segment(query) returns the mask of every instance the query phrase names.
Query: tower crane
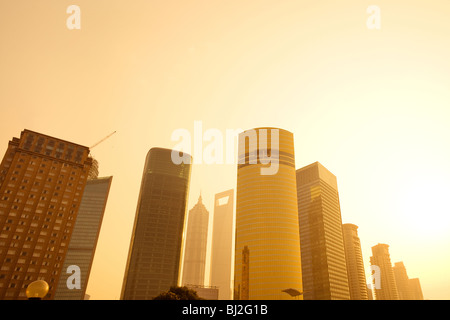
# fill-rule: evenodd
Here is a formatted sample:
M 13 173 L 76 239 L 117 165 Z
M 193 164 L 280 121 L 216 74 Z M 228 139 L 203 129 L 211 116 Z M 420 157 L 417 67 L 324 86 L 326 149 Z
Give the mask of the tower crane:
M 91 149 L 93 148 L 104 141 L 110 137 L 117 132 L 115 131 L 111 133 L 96 143 L 89 148 Z

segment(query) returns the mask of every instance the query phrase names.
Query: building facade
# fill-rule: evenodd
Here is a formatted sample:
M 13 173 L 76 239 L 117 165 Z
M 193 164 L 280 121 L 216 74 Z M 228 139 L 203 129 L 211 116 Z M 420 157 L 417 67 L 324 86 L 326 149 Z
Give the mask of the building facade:
M 45 299 L 53 299 L 62 270 L 70 239 L 73 231 L 92 160 L 89 156 L 89 148 L 70 142 L 25 129 L 19 138 L 14 138 L 10 141 L 5 155 L 0 166 L 0 300 L 26 299 L 25 291 L 28 284 L 36 280 L 45 280 L 49 285 L 49 291 Z
M 192 285 L 203 286 L 205 281 L 206 256 L 208 235 L 209 213 L 202 201 L 201 195 L 196 205 L 189 211 L 186 235 L 182 281 L 183 285 Z
M 411 289 L 413 297 L 413 300 L 424 300 L 424 298 L 422 290 L 420 283 L 420 280 L 417 278 L 411 278 L 413 279 L 409 279 Z
M 192 290 L 196 291 L 197 295 L 201 298 L 207 300 L 218 300 L 219 294 L 219 289 L 216 287 L 212 286 L 192 285 L 187 285 L 186 287 Z
M 112 176 L 91 179 L 87 181 L 81 201 L 77 218 L 68 248 L 65 259 L 55 295 L 55 300 L 83 300 L 85 296 L 89 277 L 92 265 L 105 210 L 112 181 Z M 67 273 L 73 268 L 79 268 L 79 284 L 77 279 L 72 279 L 72 275 L 74 271 Z M 67 285 L 68 280 L 71 283 Z
M 423 300 L 423 296 L 421 288 L 419 278 L 410 279 L 407 273 L 406 268 L 403 262 L 396 262 L 393 267 L 394 275 L 398 293 L 399 300 Z
M 234 221 L 234 189 L 215 194 L 212 237 L 210 275 L 210 284 L 219 289 L 218 296 L 219 300 L 228 300 L 232 299 L 232 286 L 233 288 L 232 278 L 234 266 L 233 245 L 234 233 L 233 229 Z
M 152 148 L 148 153 L 146 158 L 130 245 L 122 289 L 121 299 L 128 300 L 149 300 L 173 286 L 179 285 L 181 281 L 180 275 L 184 228 L 192 159 L 188 163 L 182 162 L 176 165 L 172 160 L 172 149 Z M 185 157 L 191 159 L 190 155 L 184 154 Z
M 368 294 L 362 252 L 360 240 L 357 232 L 358 226 L 348 223 L 343 225 L 343 233 L 345 254 L 347 267 L 347 271 L 350 295 L 350 300 L 369 300 Z
M 406 269 L 403 262 L 396 262 L 395 264 L 394 262 L 393 270 L 399 298 L 399 300 L 413 300 L 413 295 L 410 286 L 409 277 L 408 277 Z
M 372 247 L 372 255 L 370 258 L 370 262 L 372 266 L 376 266 L 379 271 L 380 283 L 378 289 L 376 285 L 373 291 L 375 300 L 399 300 L 399 297 L 397 289 L 396 283 L 389 252 L 389 246 L 386 244 L 378 244 Z
M 298 213 L 296 187 L 294 144 L 293 134 L 285 130 L 274 128 L 258 128 L 245 131 L 239 135 L 239 155 L 237 175 L 236 208 L 236 220 L 234 290 L 234 300 L 288 300 L 293 298 L 283 290 L 292 289 L 302 292 L 302 277 L 300 255 L 300 242 L 298 228 Z
M 346 300 L 350 298 L 342 228 L 342 222 L 336 177 L 320 163 L 316 162 L 296 171 L 297 183 L 299 227 L 300 233 L 302 268 L 304 295 L 304 300 Z

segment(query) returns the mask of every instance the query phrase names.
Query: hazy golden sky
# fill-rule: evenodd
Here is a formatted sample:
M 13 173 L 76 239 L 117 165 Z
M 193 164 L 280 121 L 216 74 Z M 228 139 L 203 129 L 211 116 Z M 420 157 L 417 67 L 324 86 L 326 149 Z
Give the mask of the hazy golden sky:
M 450 89 L 450 4 L 448 0 L 354 0 L 350 1 L 264 0 L 163 0 L 104 1 L 62 0 L 0 0 L 0 119 L 4 120 L 0 128 L 0 155 L 4 154 L 9 140 L 25 128 L 89 146 L 114 131 L 118 132 L 91 151 L 100 163 L 100 175 L 114 177 L 87 292 L 94 299 L 119 299 L 145 156 L 152 146 L 173 148 L 177 142 L 170 140 L 175 129 L 185 128 L 193 132 L 194 120 L 202 121 L 203 129 L 247 129 L 263 126 L 281 127 L 294 133 L 297 169 L 318 160 L 337 176 L 343 221 L 358 225 L 367 272 L 372 245 L 389 243 L 392 262 L 404 261 L 410 278 L 420 277 L 425 299 L 450 299 L 450 201 Z M 212 214 L 214 194 L 235 187 L 236 169 L 234 165 L 199 165 L 193 167 L 189 209 L 195 204 L 201 189 L 203 201 Z M 68 5 L 77 4 L 81 10 L 81 29 L 69 30 L 66 25 Z M 366 25 L 370 4 L 381 7 L 381 30 L 369 30 Z

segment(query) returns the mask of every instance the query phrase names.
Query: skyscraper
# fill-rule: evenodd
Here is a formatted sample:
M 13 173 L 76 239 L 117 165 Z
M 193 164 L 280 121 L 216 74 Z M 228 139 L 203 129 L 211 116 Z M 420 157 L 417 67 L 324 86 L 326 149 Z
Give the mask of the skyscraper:
M 101 177 L 88 180 L 82 197 L 78 214 L 64 263 L 63 268 L 55 295 L 55 300 L 83 300 L 85 295 L 97 243 L 112 180 L 112 177 Z M 76 280 L 71 281 L 72 272 L 66 273 L 70 266 L 75 266 L 79 268 L 80 273 L 80 288 L 73 287 L 69 288 L 67 284 L 68 279 L 75 286 Z
M 380 272 L 380 285 L 378 289 L 375 286 L 374 292 L 375 300 L 398 300 L 399 298 L 393 270 L 390 257 L 389 250 L 389 246 L 386 244 L 378 244 L 372 247 L 372 256 L 370 257 L 370 261 L 371 265 L 378 267 Z
M 45 280 L 49 285 L 49 291 L 45 299 L 53 299 L 62 270 L 63 264 L 76 219 L 92 160 L 89 156 L 89 148 L 70 142 L 25 129 L 19 138 L 13 138 L 9 143 L 8 148 L 0 166 L 0 299 L 26 299 L 25 292 L 27 285 L 36 280 Z
M 205 281 L 206 252 L 207 248 L 209 213 L 204 205 L 200 196 L 196 205 L 189 211 L 186 235 L 183 272 L 183 276 L 182 281 L 184 285 L 196 285 L 203 286 Z
M 180 263 L 183 245 L 183 232 L 185 219 L 192 160 L 188 163 L 182 162 L 176 165 L 172 160 L 172 149 L 152 148 L 147 155 L 145 163 L 130 246 L 123 283 L 121 299 L 128 300 L 137 299 L 141 300 L 150 299 L 180 283 Z M 183 158 L 192 159 L 189 155 L 183 154 Z
M 342 222 L 336 177 L 317 161 L 296 171 L 297 183 L 298 207 L 300 237 L 304 295 L 304 300 L 343 300 L 350 299 L 342 229 Z
M 366 280 L 363 260 L 360 240 L 357 232 L 358 226 L 348 223 L 343 225 L 343 230 L 344 246 L 346 259 L 347 271 L 350 295 L 350 300 L 368 300 L 368 296 Z
M 212 235 L 211 257 L 210 284 L 219 288 L 219 300 L 228 300 L 232 299 L 232 277 L 234 264 L 233 247 L 233 231 L 234 209 L 234 190 L 233 189 L 222 192 L 215 195 L 214 206 L 213 228 Z
M 293 134 L 285 130 L 274 128 L 259 128 L 243 132 L 239 136 L 239 158 L 237 176 L 236 215 L 235 273 L 234 298 L 238 300 L 242 299 L 259 300 L 274 300 L 293 299 L 290 295 L 283 291 L 287 289 L 294 289 L 300 293 L 303 291 L 302 286 L 296 186 L 294 146 Z
M 406 269 L 403 262 L 396 262 L 393 268 L 395 280 L 397 288 L 398 294 L 400 300 L 423 300 L 419 298 L 421 296 L 416 294 L 416 285 L 417 281 L 410 281 L 413 279 L 409 279 Z M 419 286 L 420 289 L 420 283 Z
M 421 287 L 420 282 L 418 278 L 411 278 L 413 279 L 409 279 L 411 289 L 413 298 L 413 300 L 424 300 L 424 299 Z

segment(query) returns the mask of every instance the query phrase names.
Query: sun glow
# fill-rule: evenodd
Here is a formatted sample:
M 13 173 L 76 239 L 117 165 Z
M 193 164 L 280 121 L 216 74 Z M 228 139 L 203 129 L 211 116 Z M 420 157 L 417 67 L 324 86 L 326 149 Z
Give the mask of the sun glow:
M 410 232 L 417 233 L 428 239 L 444 237 L 450 229 L 450 204 L 447 197 L 450 193 L 450 186 L 447 179 L 442 176 L 433 176 L 424 174 L 420 176 L 416 174 L 410 181 L 406 181 L 405 186 L 397 203 L 399 216 L 405 229 Z

